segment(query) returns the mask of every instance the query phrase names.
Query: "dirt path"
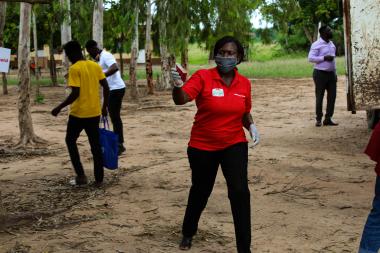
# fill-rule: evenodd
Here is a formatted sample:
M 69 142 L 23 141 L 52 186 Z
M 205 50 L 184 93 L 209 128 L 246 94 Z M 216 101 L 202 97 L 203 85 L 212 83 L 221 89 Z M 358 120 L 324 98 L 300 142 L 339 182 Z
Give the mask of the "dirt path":
M 39 149 L 40 154 L 8 154 L 6 146 L 16 142 L 18 137 L 16 90 L 11 87 L 9 97 L 0 96 L 0 188 L 8 214 L 5 227 L 0 233 L 0 252 L 83 252 L 178 252 L 177 245 L 190 182 L 190 174 L 186 153 L 186 148 L 195 109 L 194 103 L 183 106 L 174 106 L 169 93 L 163 93 L 141 99 L 138 104 L 125 103 L 123 109 L 127 152 L 121 158 L 119 171 L 105 171 L 106 185 L 100 189 L 89 187 L 80 188 L 70 187 L 67 183 L 73 174 L 64 142 L 66 116 L 65 112 L 57 118 L 50 116 L 50 111 L 63 97 L 63 88 L 42 88 L 46 104 L 33 106 L 32 113 L 35 129 L 38 135 L 49 141 L 49 146 Z M 356 116 L 346 111 L 346 107 L 343 78 L 340 78 L 335 120 L 340 123 L 339 127 L 314 128 L 314 87 L 311 79 L 285 80 L 256 80 L 253 84 L 253 115 L 263 138 L 261 144 L 249 152 L 249 176 L 252 206 L 253 252 L 263 253 L 306 252 L 355 252 L 372 197 L 374 179 L 373 164 L 362 153 L 370 134 L 366 127 L 365 114 L 359 111 Z M 213 193 L 200 222 L 198 235 L 194 239 L 194 246 L 190 252 L 235 252 L 235 243 L 232 219 L 224 179 L 219 172 Z M 82 135 L 79 146 L 86 172 L 92 180 L 91 157 L 86 139 Z

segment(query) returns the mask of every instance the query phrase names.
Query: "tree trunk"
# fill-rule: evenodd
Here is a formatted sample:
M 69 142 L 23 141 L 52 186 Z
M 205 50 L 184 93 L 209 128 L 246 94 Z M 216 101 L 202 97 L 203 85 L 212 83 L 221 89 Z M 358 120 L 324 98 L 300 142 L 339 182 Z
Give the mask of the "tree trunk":
M 30 74 L 29 63 L 30 41 L 30 30 L 31 8 L 31 4 L 27 3 L 20 3 L 20 15 L 19 34 L 18 57 L 19 88 L 18 109 L 18 114 L 20 134 L 20 141 L 16 147 L 19 147 L 29 145 L 33 145 L 37 142 L 43 141 L 35 135 L 33 127 L 30 109 Z
M 131 51 L 130 68 L 129 72 L 131 89 L 130 94 L 132 99 L 135 100 L 138 98 L 137 84 L 136 71 L 138 52 L 139 47 L 138 44 L 138 37 L 139 39 L 138 32 L 138 17 L 139 19 L 138 10 L 138 4 L 136 1 L 135 6 L 134 14 L 135 16 L 134 25 L 133 38 Z
M 6 73 L 2 73 L 2 77 L 3 89 L 3 95 L 7 95 L 8 94 L 7 83 L 7 78 Z
M 313 31 L 310 31 L 307 26 L 306 28 L 304 25 L 303 29 L 306 36 L 310 43 L 311 44 L 318 39 L 318 31 L 319 33 L 318 28 L 319 30 L 318 25 L 319 24 L 315 24 L 314 26 L 313 24 Z
M 103 48 L 103 0 L 96 0 L 94 5 L 93 18 L 93 30 L 92 37 L 93 35 L 93 40 L 95 40 L 100 48 Z
M 152 23 L 151 4 L 151 0 L 147 0 L 147 9 L 146 30 L 146 35 L 145 54 L 146 74 L 147 84 L 148 94 L 154 94 L 153 77 L 152 62 L 151 41 L 151 27 Z
M 53 85 L 54 87 L 58 85 L 57 81 L 56 64 L 54 55 L 53 44 L 54 39 L 53 34 L 53 30 L 52 28 L 50 33 L 49 50 L 50 57 L 49 61 L 50 75 L 52 83 L 52 87 Z
M 159 9 L 162 16 L 161 17 L 159 23 L 159 27 L 160 47 L 161 69 L 161 77 L 160 88 L 163 89 L 169 89 L 171 88 L 170 81 L 170 67 L 168 50 L 167 41 L 167 32 L 166 28 L 167 18 L 167 14 L 168 10 L 167 9 L 168 2 L 167 0 L 163 0 L 159 2 Z
M 0 2 L 0 47 L 3 47 L 3 36 L 5 23 L 6 15 L 6 11 L 7 3 L 5 2 Z M 2 73 L 3 92 L 4 96 L 8 94 L 7 84 L 7 80 L 6 73 Z
M 184 41 L 184 45 L 182 50 L 181 53 L 181 63 L 182 67 L 188 71 L 188 64 L 189 60 L 188 55 L 188 51 L 189 37 L 186 37 Z
M 119 47 L 119 51 L 120 67 L 120 71 L 119 69 L 122 79 L 124 75 L 124 64 L 122 55 L 123 53 L 124 37 L 124 35 L 122 31 L 121 35 L 118 47 Z
M 317 23 L 319 24 L 314 25 L 313 42 L 317 40 L 319 37 L 319 29 L 321 25 L 321 22 Z
M 2 197 L 1 192 L 0 190 L 0 229 L 1 229 L 5 228 L 3 227 L 5 223 L 6 215 L 6 211 L 3 205 Z
M 122 78 L 123 78 L 124 72 L 124 68 L 123 57 L 122 55 L 123 53 L 121 48 L 119 48 L 119 55 L 120 67 L 120 71 L 119 69 Z
M 35 52 L 35 56 L 34 60 L 35 64 L 35 73 L 36 83 L 36 101 L 37 101 L 40 95 L 40 91 L 39 76 L 38 57 L 38 51 L 37 38 L 36 19 L 36 15 L 34 11 L 32 9 L 32 14 L 33 32 L 33 44 Z
M 71 41 L 71 26 L 70 7 L 70 0 L 60 0 L 60 4 L 63 9 L 65 10 L 67 14 L 67 18 L 65 18 L 61 26 L 61 44 L 62 46 L 68 42 Z M 69 66 L 69 61 L 63 49 L 62 58 L 62 62 L 64 69 L 64 75 L 65 77 L 68 72 Z
M 210 64 L 213 59 L 214 61 L 214 56 L 213 49 L 210 49 L 209 52 L 208 63 Z

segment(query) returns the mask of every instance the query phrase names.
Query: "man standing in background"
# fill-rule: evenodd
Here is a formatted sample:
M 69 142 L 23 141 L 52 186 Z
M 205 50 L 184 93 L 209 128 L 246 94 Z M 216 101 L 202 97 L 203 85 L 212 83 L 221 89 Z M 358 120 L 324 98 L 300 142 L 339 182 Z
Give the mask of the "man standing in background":
M 100 115 L 107 116 L 107 107 L 109 95 L 109 90 L 106 78 L 99 65 L 91 61 L 87 60 L 83 57 L 81 45 L 76 41 L 70 41 L 64 45 L 65 53 L 72 64 L 69 69 L 68 81 L 68 85 L 71 89 L 71 93 L 65 100 L 52 110 L 51 114 L 56 117 L 64 107 L 70 105 L 70 111 L 65 140 L 69 153 L 72 164 L 76 173 L 76 178 L 69 183 L 76 185 L 85 185 L 88 181 L 81 162 L 77 144 L 77 140 L 83 130 L 86 132 L 91 148 L 94 164 L 94 170 L 95 184 L 99 186 L 102 184 L 104 175 L 102 152 L 99 138 L 99 125 Z M 103 88 L 103 104 L 101 107 L 99 91 L 99 83 Z
M 313 78 L 315 83 L 316 105 L 316 126 L 318 127 L 322 126 L 323 111 L 322 113 L 323 101 L 325 90 L 327 91 L 327 105 L 325 117 L 323 125 L 328 126 L 335 126 L 339 125 L 331 120 L 334 113 L 337 85 L 336 65 L 335 60 L 336 52 L 336 48 L 331 40 L 333 36 L 332 29 L 328 26 L 322 26 L 319 30 L 320 36 L 321 38 L 314 42 L 311 47 L 308 57 L 308 60 L 314 64 Z
M 109 113 L 113 126 L 114 132 L 118 135 L 119 143 L 119 155 L 125 151 L 124 142 L 123 129 L 123 125 L 120 114 L 121 109 L 122 105 L 122 101 L 125 93 L 125 84 L 121 77 L 121 75 L 116 61 L 114 57 L 111 53 L 105 51 L 98 48 L 97 42 L 93 40 L 89 40 L 86 44 L 86 50 L 94 60 L 98 62 L 107 78 L 110 90 L 109 103 L 108 107 Z

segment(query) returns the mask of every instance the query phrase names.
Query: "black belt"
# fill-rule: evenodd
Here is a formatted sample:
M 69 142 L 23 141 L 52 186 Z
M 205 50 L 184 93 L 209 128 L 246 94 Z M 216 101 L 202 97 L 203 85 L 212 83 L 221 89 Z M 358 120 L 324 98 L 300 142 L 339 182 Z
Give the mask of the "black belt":
M 316 71 L 326 73 L 335 73 L 335 71 L 328 71 L 316 69 L 313 69 Z

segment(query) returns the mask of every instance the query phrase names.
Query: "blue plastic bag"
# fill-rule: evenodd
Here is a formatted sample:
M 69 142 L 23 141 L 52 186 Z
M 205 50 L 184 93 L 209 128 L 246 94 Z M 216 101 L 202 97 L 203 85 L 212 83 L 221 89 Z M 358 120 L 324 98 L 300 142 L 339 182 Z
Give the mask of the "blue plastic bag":
M 113 170 L 118 168 L 118 135 L 113 132 L 109 130 L 109 126 L 107 117 L 102 117 L 103 125 L 104 123 L 104 128 L 100 128 L 99 130 L 100 134 L 100 142 L 102 151 L 103 159 L 103 165 L 105 168 Z

